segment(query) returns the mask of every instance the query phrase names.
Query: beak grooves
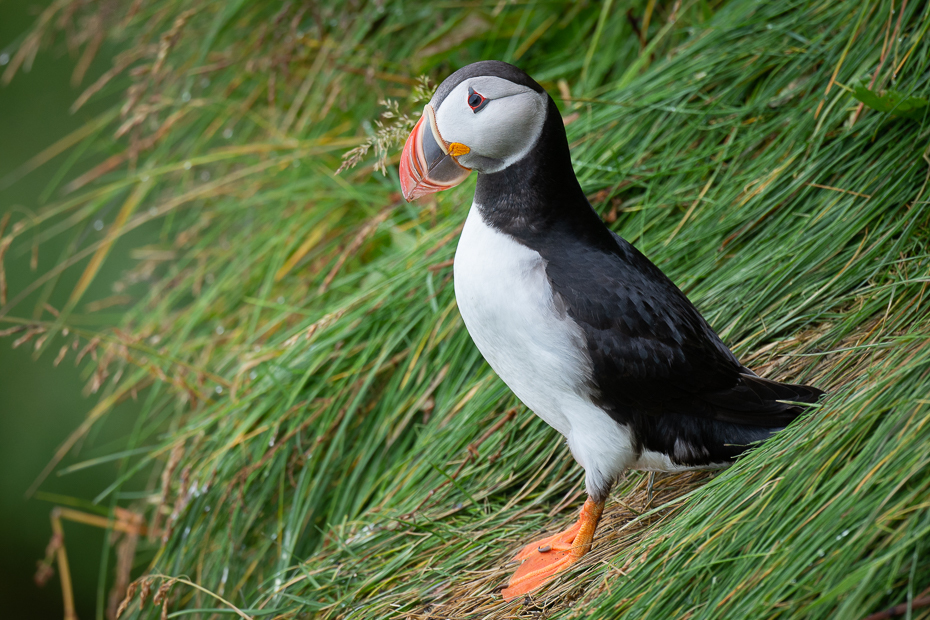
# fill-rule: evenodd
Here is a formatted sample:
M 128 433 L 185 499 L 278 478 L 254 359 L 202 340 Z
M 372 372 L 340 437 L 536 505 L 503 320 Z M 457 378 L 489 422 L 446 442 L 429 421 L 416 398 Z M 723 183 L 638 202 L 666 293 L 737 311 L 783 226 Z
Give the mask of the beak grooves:
M 400 161 L 400 178 L 403 194 L 407 201 L 432 193 L 453 187 L 465 179 L 471 171 L 459 164 L 455 157 L 470 152 L 468 146 L 458 143 L 447 144 L 440 135 L 432 107 L 427 104 L 421 117 L 406 141 Z

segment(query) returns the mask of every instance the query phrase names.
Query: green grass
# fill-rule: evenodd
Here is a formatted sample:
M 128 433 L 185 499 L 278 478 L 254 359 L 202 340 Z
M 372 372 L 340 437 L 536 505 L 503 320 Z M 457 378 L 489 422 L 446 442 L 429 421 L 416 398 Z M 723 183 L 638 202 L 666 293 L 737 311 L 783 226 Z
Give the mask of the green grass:
M 25 291 L 11 291 L 1 315 L 45 348 L 71 359 L 87 348 L 88 383 L 99 396 L 74 444 L 126 397 L 141 402 L 135 430 L 120 446 L 85 447 L 89 465 L 116 459 L 121 473 L 93 502 L 143 514 L 151 534 L 138 540 L 130 575 L 173 584 L 164 600 L 170 617 L 210 617 L 233 604 L 248 617 L 440 617 L 857 618 L 915 598 L 930 585 L 930 517 L 928 275 L 928 121 L 862 107 L 851 92 L 858 85 L 927 97 L 930 11 L 922 2 L 732 1 L 628 4 L 359 2 L 340 8 L 254 3 L 153 3 L 102 15 L 111 39 L 132 43 L 101 93 L 127 89 L 121 105 L 61 148 L 71 154 L 38 217 L 11 222 L 3 242 L 21 253 L 61 234 L 73 241 L 60 269 L 83 269 L 84 277 L 56 318 L 41 309 L 55 287 L 57 270 L 37 279 L 38 312 L 14 303 Z M 395 143 L 421 105 L 414 92 L 421 73 L 438 82 L 453 69 L 483 57 L 516 61 L 544 84 L 564 111 L 579 180 L 608 220 L 678 283 L 742 359 L 767 376 L 813 383 L 831 391 L 822 407 L 708 482 L 704 476 L 669 481 L 662 504 L 637 517 L 640 475 L 633 474 L 614 492 L 593 554 L 566 578 L 526 601 L 503 604 L 494 592 L 508 579 L 507 560 L 526 538 L 565 525 L 578 507 L 582 474 L 555 433 L 525 410 L 483 361 L 466 334 L 455 305 L 449 264 L 474 183 L 412 206 L 399 200 Z M 131 230 L 158 225 L 110 299 L 88 303 L 83 294 L 111 245 Z M 388 176 L 375 171 L 379 153 L 369 150 L 357 167 L 334 176 L 344 152 L 365 141 L 388 148 Z M 94 329 L 94 309 L 128 303 L 120 329 Z M 25 49 L 48 39 L 57 17 L 76 6 L 78 31 L 95 7 L 64 3 Z M 161 613 L 134 590 L 123 617 L 156 617 Z M 104 552 L 99 598 L 103 615 L 108 576 L 129 571 Z M 90 153 L 109 157 L 109 168 L 81 169 L 81 158 Z M 396 98 L 401 115 L 378 119 L 384 97 Z

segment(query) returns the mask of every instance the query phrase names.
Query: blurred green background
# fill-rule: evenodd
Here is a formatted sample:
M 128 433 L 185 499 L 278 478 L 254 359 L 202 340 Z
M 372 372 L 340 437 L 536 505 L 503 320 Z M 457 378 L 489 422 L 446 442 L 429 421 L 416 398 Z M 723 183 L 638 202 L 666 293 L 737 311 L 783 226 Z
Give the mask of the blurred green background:
M 34 359 L 32 341 L 13 350 L 14 337 L 0 340 L 0 550 L 0 605 L 2 618 L 62 618 L 61 591 L 57 575 L 40 589 L 32 579 L 51 536 L 49 514 L 53 505 L 46 494 L 60 494 L 67 497 L 93 497 L 114 477 L 109 465 L 79 470 L 66 476 L 51 475 L 42 487 L 42 493 L 27 499 L 26 492 L 60 444 L 80 423 L 96 399 L 80 397 L 84 382 L 72 359 L 55 368 L 53 354 Z M 9 84 L 0 87 L 0 217 L 11 210 L 34 210 L 42 204 L 42 195 L 65 155 L 14 181 L 10 177 L 25 162 L 111 104 L 113 100 L 102 97 L 73 115 L 68 108 L 87 85 L 108 67 L 113 50 L 103 49 L 79 87 L 71 87 L 71 76 L 76 60 L 60 45 L 39 53 L 31 71 L 18 73 Z M 79 617 L 92 619 L 97 595 L 98 570 L 104 531 L 87 525 L 65 522 L 64 527 Z M 16 43 L 47 3 L 33 0 L 0 0 L 0 55 L 0 63 L 5 65 Z M 42 246 L 36 271 L 30 268 L 30 256 L 12 250 L 4 260 L 11 297 L 57 262 L 63 241 Z M 128 403 L 81 447 L 82 459 L 123 434 L 133 411 L 133 403 Z M 113 261 L 108 261 L 87 299 L 108 295 L 107 282 L 112 282 L 127 258 L 117 246 Z M 65 272 L 51 303 L 59 306 L 83 269 L 83 262 Z M 18 307 L 21 316 L 31 314 L 35 294 Z M 114 322 L 118 317 L 111 313 L 101 319 Z M 89 168 L 91 160 L 79 164 Z M 77 461 L 73 456 L 65 464 Z

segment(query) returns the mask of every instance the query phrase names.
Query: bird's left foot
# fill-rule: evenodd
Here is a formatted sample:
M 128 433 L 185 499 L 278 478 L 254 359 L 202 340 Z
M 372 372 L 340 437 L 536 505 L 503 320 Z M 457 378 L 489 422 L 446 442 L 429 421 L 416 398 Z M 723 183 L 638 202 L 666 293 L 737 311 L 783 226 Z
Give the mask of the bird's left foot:
M 588 498 L 583 506 L 578 521 L 565 531 L 527 545 L 513 560 L 523 562 L 511 578 L 506 589 L 502 591 L 503 599 L 507 601 L 532 591 L 547 583 L 578 560 L 590 549 L 596 527 L 604 507 L 604 502 L 596 502 Z

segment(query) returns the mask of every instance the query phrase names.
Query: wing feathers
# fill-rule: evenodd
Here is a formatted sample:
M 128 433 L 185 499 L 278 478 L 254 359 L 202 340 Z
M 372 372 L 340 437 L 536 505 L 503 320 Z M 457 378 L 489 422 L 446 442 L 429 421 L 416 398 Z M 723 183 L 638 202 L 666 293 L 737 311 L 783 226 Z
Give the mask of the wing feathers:
M 683 415 L 767 429 L 784 427 L 804 410 L 794 403 L 814 403 L 823 392 L 808 386 L 785 384 L 760 378 L 738 361 L 683 293 L 659 269 L 629 243 L 612 233 L 600 243 L 582 242 L 568 233 L 541 250 L 548 262 L 546 274 L 564 312 L 573 319 L 585 335 L 593 369 L 593 382 L 599 405 L 621 423 L 633 416 Z

